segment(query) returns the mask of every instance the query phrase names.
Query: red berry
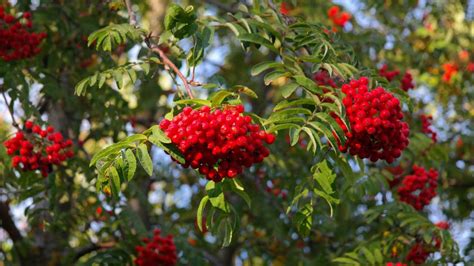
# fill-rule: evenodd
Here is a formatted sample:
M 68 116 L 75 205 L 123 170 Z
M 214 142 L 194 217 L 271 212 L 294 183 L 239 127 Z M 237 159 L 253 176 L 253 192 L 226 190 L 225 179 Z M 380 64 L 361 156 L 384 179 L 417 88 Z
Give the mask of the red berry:
M 177 261 L 177 256 L 176 247 L 173 241 L 173 237 L 169 235 L 165 237 L 160 236 L 161 231 L 155 228 L 153 238 L 144 238 L 142 241 L 143 245 L 134 247 L 137 253 L 134 263 L 139 266 L 145 266 L 158 265 L 169 266 L 176 265 Z
M 33 126 L 33 122 L 31 121 L 26 121 L 25 124 L 24 123 L 26 129 L 31 129 Z
M 249 168 L 252 164 L 260 162 L 269 155 L 269 151 L 263 145 L 262 140 L 270 144 L 274 142 L 275 138 L 272 134 L 268 134 L 257 125 L 251 123 L 251 117 L 242 115 L 244 109 L 243 105 L 237 105 L 211 111 L 210 107 L 204 106 L 196 110 L 187 107 L 170 121 L 165 119 L 160 123 L 160 127 L 182 153 L 185 159 L 184 167 L 189 166 L 196 169 L 208 179 L 217 182 L 221 181 L 224 177 L 233 178 L 242 172 L 244 166 Z
M 368 79 L 363 77 L 358 80 L 353 80 L 348 84 L 344 84 L 341 89 L 346 95 L 342 101 L 347 111 L 347 115 L 352 131 L 350 132 L 339 117 L 333 115 L 343 131 L 344 130 L 347 140 L 345 145 L 340 145 L 339 149 L 344 152 L 348 150 L 351 155 L 358 155 L 363 158 L 370 158 L 373 162 L 381 159 L 385 160 L 389 163 L 400 156 L 402 151 L 407 147 L 409 129 L 407 124 L 400 120 L 404 117 L 401 111 L 400 102 L 391 94 L 386 92 L 381 86 L 369 92 L 367 87 Z

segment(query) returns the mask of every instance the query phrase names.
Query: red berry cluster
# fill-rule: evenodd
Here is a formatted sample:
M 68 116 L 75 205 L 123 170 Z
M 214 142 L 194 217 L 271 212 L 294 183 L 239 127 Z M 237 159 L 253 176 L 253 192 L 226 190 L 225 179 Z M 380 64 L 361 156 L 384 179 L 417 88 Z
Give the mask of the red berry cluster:
M 351 155 L 358 155 L 363 158 L 369 158 L 374 162 L 380 159 L 386 160 L 389 164 L 400 156 L 402 151 L 407 147 L 409 131 L 408 125 L 402 121 L 403 116 L 401 109 L 399 100 L 390 93 L 379 87 L 370 91 L 368 89 L 368 78 L 362 77 L 358 80 L 353 80 L 348 84 L 342 85 L 342 92 L 346 94 L 343 101 L 352 131 L 351 133 L 338 116 L 336 119 L 346 135 L 347 141 L 344 146 L 339 145 L 339 149 L 343 152 L 349 151 Z
M 280 13 L 283 15 L 288 16 L 290 12 L 291 9 L 288 3 L 284 2 L 283 1 L 280 5 Z
M 435 226 L 440 229 L 443 230 L 448 230 L 450 228 L 450 224 L 446 221 L 440 221 L 436 223 L 435 222 Z M 439 249 L 441 247 L 442 241 L 439 236 L 436 236 L 432 239 L 434 239 L 434 245 L 436 249 Z
M 379 69 L 379 75 L 385 77 L 388 81 L 392 81 L 394 78 L 400 74 L 400 71 L 398 70 L 394 70 L 392 71 L 388 70 L 388 66 L 389 65 L 385 64 Z
M 329 71 L 321 70 L 314 74 L 314 79 L 317 84 L 321 86 L 329 86 L 333 88 L 336 88 L 337 86 L 335 82 L 330 76 L 328 72 Z
M 5 61 L 10 61 L 23 59 L 32 57 L 38 54 L 41 50 L 38 46 L 46 36 L 46 32 L 38 33 L 30 32 L 29 29 L 32 28 L 31 13 L 27 12 L 23 13 L 22 18 L 15 18 L 13 15 L 5 13 L 5 9 L 0 6 L 0 58 Z
M 399 196 L 400 201 L 404 202 L 413 206 L 415 209 L 420 210 L 425 206 L 429 204 L 432 198 L 436 196 L 437 183 L 438 177 L 438 172 L 432 168 L 427 172 L 424 168 L 414 165 L 413 168 L 413 173 L 404 177 L 397 191 Z
M 256 174 L 260 178 L 256 181 L 260 184 L 258 186 L 260 187 L 263 180 L 263 182 L 265 187 L 265 191 L 270 194 L 271 194 L 276 197 L 280 197 L 284 200 L 286 199 L 288 195 L 287 190 L 283 189 L 281 189 L 280 179 L 273 179 L 266 181 L 265 178 L 266 174 L 265 173 L 262 169 L 259 169 Z
M 412 89 L 414 88 L 413 79 L 412 75 L 408 72 L 405 72 L 405 73 L 401 80 L 401 88 L 405 91 L 409 91 L 407 90 Z
M 221 181 L 225 177 L 232 178 L 243 172 L 243 167 L 250 167 L 252 164 L 262 162 L 264 158 L 268 156 L 270 152 L 263 144 L 265 142 L 271 145 L 275 140 L 275 136 L 264 131 L 258 125 L 250 123 L 252 120 L 250 116 L 243 116 L 244 107 L 240 105 L 234 106 L 226 106 L 223 110 L 219 109 L 212 111 L 210 107 L 204 106 L 197 110 L 194 110 L 190 107 L 185 107 L 182 112 L 171 120 L 164 119 L 160 124 L 161 128 L 171 140 L 178 148 L 184 156 L 186 161 L 184 167 L 190 166 L 195 169 L 199 169 L 199 172 L 207 177 L 207 179 L 217 182 Z
M 145 245 L 143 246 L 136 246 L 135 248 L 137 252 L 137 257 L 134 261 L 135 264 L 139 266 L 169 266 L 176 265 L 177 261 L 176 247 L 173 241 L 173 238 L 170 234 L 166 237 L 161 237 L 160 234 L 161 233 L 159 229 L 155 229 L 153 238 L 144 238 L 143 241 Z
M 425 245 L 421 242 L 417 242 L 413 245 L 409 251 L 409 252 L 406 257 L 406 260 L 415 264 L 423 264 L 426 260 L 429 257 L 430 253 L 424 246 Z
M 437 133 L 435 132 L 430 128 L 432 119 L 433 119 L 432 116 L 421 115 L 422 128 L 422 132 L 429 136 L 431 136 L 433 143 L 436 143 L 437 141 Z
M 439 228 L 440 229 L 444 230 L 448 230 L 450 228 L 450 224 L 446 221 L 440 221 L 436 223 L 435 222 L 435 226 Z
M 466 67 L 466 70 L 471 73 L 473 73 L 474 71 L 474 62 L 469 62 Z
M 59 165 L 67 159 L 73 157 L 74 154 L 71 147 L 73 143 L 70 139 L 64 140 L 63 135 L 59 132 L 55 132 L 54 128 L 50 126 L 44 129 L 30 121 L 26 121 L 24 127 L 24 131 L 18 131 L 15 136 L 4 142 L 7 152 L 12 158 L 12 167 L 26 171 L 33 171 L 40 170 L 42 175 L 46 177 L 51 170 L 52 165 Z
M 394 263 L 392 262 L 388 262 L 387 261 L 386 266 L 407 266 L 407 264 L 399 262 Z
M 329 18 L 333 23 L 335 25 L 342 27 L 351 19 L 351 14 L 350 14 L 347 12 L 341 12 L 339 7 L 337 6 L 333 6 L 329 8 L 327 12 Z
M 444 71 L 442 78 L 442 79 L 445 83 L 449 83 L 451 80 L 452 76 L 456 75 L 458 71 L 458 66 L 454 63 L 444 63 L 442 67 Z

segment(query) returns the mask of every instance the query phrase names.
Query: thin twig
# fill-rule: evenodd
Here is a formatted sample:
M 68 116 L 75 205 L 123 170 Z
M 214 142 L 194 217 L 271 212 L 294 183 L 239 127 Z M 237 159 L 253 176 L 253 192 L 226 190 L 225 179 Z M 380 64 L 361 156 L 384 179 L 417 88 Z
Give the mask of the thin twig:
M 153 52 L 157 53 L 163 62 L 165 66 L 166 67 L 173 70 L 176 74 L 182 81 L 189 97 L 191 99 L 193 99 L 193 95 L 188 81 L 186 78 L 180 71 L 176 66 L 167 56 L 159 46 L 150 43 L 150 40 L 151 36 L 148 36 L 144 38 L 147 45 Z M 138 27 L 135 15 L 132 9 L 131 2 L 131 0 L 124 0 L 126 5 L 129 17 L 129 23 L 133 26 Z
M 10 115 L 12 120 L 12 124 L 15 128 L 19 129 L 19 126 L 14 117 L 13 110 L 10 109 L 10 106 L 5 94 L 6 93 L 2 90 L 1 94 L 2 94 L 4 100 L 8 111 Z
M 131 0 L 124 0 L 127 8 L 129 18 L 129 22 L 132 26 L 137 27 L 137 22 L 135 14 L 132 9 L 132 7 Z
M 168 67 L 172 69 L 181 80 L 183 83 L 188 95 L 190 99 L 194 99 L 189 83 L 186 78 L 176 66 L 158 46 L 149 44 L 149 42 L 147 42 L 148 46 L 153 52 L 157 53 L 162 60 L 166 67 Z

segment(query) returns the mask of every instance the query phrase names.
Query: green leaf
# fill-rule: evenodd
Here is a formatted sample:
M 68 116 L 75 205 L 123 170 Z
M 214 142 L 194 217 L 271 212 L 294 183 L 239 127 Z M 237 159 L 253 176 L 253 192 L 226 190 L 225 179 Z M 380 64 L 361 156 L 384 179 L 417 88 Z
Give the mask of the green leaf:
M 150 156 L 148 152 L 148 149 L 146 145 L 142 143 L 142 144 L 139 145 L 137 151 L 137 156 L 139 161 L 146 173 L 150 176 L 152 175 L 153 169 L 153 164 Z
M 185 160 L 182 154 L 181 153 L 174 144 L 170 143 L 163 143 L 159 141 L 155 138 L 150 138 L 149 141 L 155 145 L 161 148 L 175 160 L 179 163 L 182 164 L 186 163 L 185 162 Z
M 212 102 L 212 106 L 220 106 L 221 104 L 227 97 L 235 95 L 234 94 L 234 93 L 224 90 L 222 90 L 215 93 L 210 97 L 210 101 Z
M 292 206 L 294 206 L 298 203 L 299 199 L 303 197 L 307 197 L 309 192 L 310 191 L 306 188 L 305 188 L 295 196 L 294 197 L 289 207 L 287 208 L 286 213 L 288 214 L 290 211 Z M 298 189 L 295 190 L 299 191 Z
M 285 100 L 278 103 L 273 109 L 273 111 L 277 111 L 291 107 L 305 105 L 311 105 L 315 106 L 316 104 L 316 102 L 312 99 L 308 98 L 305 98 L 301 99 L 290 101 Z
M 121 186 L 120 179 L 117 169 L 113 166 L 112 165 L 109 169 L 109 177 L 111 181 L 111 186 L 113 194 L 117 198 L 121 190 Z
M 330 217 L 334 216 L 333 215 L 333 210 L 332 203 L 339 204 L 339 200 L 334 198 L 326 193 L 316 188 L 314 188 L 313 191 L 314 194 L 319 196 L 326 200 L 327 203 L 330 208 Z
M 282 63 L 278 62 L 270 61 L 266 61 L 268 62 L 262 62 L 252 67 L 251 71 L 251 75 L 254 76 L 258 75 L 263 72 L 271 68 L 283 68 L 284 66 Z
M 296 90 L 299 86 L 298 84 L 290 82 L 282 86 L 281 89 L 280 88 L 283 97 L 286 98 L 290 97 Z
M 297 84 L 301 85 L 303 87 L 310 92 L 314 94 L 318 94 L 318 95 L 323 93 L 321 89 L 318 87 L 314 81 L 310 79 L 303 75 L 298 75 L 293 77 Z
M 228 220 L 230 219 L 225 219 L 224 222 L 224 238 L 223 242 L 222 247 L 226 247 L 230 245 L 232 240 L 233 234 L 233 230 L 232 226 L 231 221 Z
M 127 180 L 130 181 L 133 177 L 136 171 L 137 165 L 136 159 L 134 154 L 132 150 L 128 149 L 125 151 L 126 159 L 128 165 Z
M 251 89 L 245 86 L 239 85 L 235 85 L 237 86 L 233 86 L 231 90 L 238 93 L 242 93 L 246 95 L 247 95 L 252 98 L 258 98 L 257 94 Z
M 287 77 L 291 75 L 291 73 L 289 72 L 282 71 L 276 70 L 278 71 L 275 71 L 268 73 L 264 76 L 264 81 L 265 85 L 269 86 L 271 82 L 279 78 L 283 77 Z
M 256 34 L 245 33 L 241 33 L 238 37 L 242 42 L 248 42 L 267 47 L 267 48 L 276 53 L 278 53 L 279 52 L 272 43 L 268 40 Z
M 297 124 L 291 123 L 282 123 L 284 124 L 280 124 L 272 126 L 266 131 L 271 132 L 276 132 L 280 130 L 292 128 L 299 128 L 301 127 Z
M 312 205 L 308 203 L 296 213 L 294 217 L 294 221 L 297 227 L 298 232 L 304 237 L 308 236 L 311 231 L 312 223 L 312 219 L 313 209 Z
M 293 146 L 297 144 L 299 140 L 299 136 L 301 132 L 302 129 L 300 128 L 298 128 L 294 130 L 290 130 L 290 141 L 291 141 L 290 145 Z
M 162 131 L 158 125 L 155 125 L 150 128 L 152 133 L 148 138 L 149 141 L 153 143 L 157 142 L 166 143 L 171 143 L 171 141 L 166 134 Z M 150 140 L 152 138 L 155 140 Z
M 120 143 L 113 144 L 106 148 L 95 154 L 91 160 L 90 165 L 91 166 L 95 165 L 97 162 L 99 160 L 110 155 L 119 153 L 122 149 L 129 147 L 132 144 L 128 143 L 118 142 Z
M 230 209 L 229 204 L 225 201 L 225 197 L 222 188 L 222 184 L 220 183 L 216 183 L 212 181 L 209 181 L 206 186 L 206 190 L 207 192 L 212 206 L 221 210 L 225 212 L 225 213 L 229 213 Z
M 191 105 L 195 104 L 199 106 L 210 106 L 212 105 L 211 101 L 207 100 L 199 99 L 182 99 L 184 100 L 180 100 L 173 102 L 177 105 Z
M 166 30 L 172 32 L 176 38 L 181 39 L 189 36 L 196 32 L 197 26 L 195 22 L 196 16 L 193 6 L 189 6 L 185 9 L 176 4 L 171 3 L 168 8 L 164 21 L 164 25 Z
M 355 266 L 362 265 L 359 262 L 353 259 L 345 257 L 340 257 L 338 258 L 337 258 L 331 261 L 333 261 L 333 262 L 345 264 L 350 265 L 357 265 Z
M 313 174 L 313 179 L 318 182 L 318 183 L 327 194 L 330 194 L 335 193 L 334 192 L 331 186 L 334 181 L 336 177 L 336 176 L 331 170 L 328 165 L 326 160 L 324 160 L 316 164 L 316 168 Z
M 88 83 L 89 82 L 89 78 L 85 78 L 78 83 L 75 88 L 75 94 L 79 96 L 85 95 L 85 87 Z
M 320 147 L 321 145 L 319 138 L 319 136 L 313 132 L 310 128 L 306 127 L 302 127 L 301 130 L 303 130 L 308 136 L 309 137 L 312 144 L 312 148 L 311 148 L 313 153 L 315 153 L 317 149 L 317 147 Z
M 332 133 L 332 131 L 325 126 L 325 125 L 321 123 L 316 121 L 312 121 L 312 122 L 307 123 L 311 126 L 316 130 L 324 134 L 324 135 L 327 139 L 328 140 L 330 145 L 335 149 L 333 150 L 338 150 L 338 148 L 337 141 Z
M 366 247 L 362 247 L 361 250 L 363 253 L 365 257 L 371 265 L 375 265 L 375 259 L 373 255 Z
M 327 113 L 317 112 L 315 116 L 330 125 L 330 126 L 334 133 L 335 132 L 337 136 L 339 141 L 340 141 L 341 145 L 344 145 L 346 141 L 346 137 L 344 132 L 335 119 L 328 114 Z M 333 142 L 336 142 L 333 144 L 337 144 L 337 140 L 334 139 Z M 334 135 L 332 134 L 331 134 L 332 136 Z
M 244 191 L 244 187 L 242 186 L 241 182 L 236 179 L 231 179 L 230 182 L 232 191 L 238 194 L 246 203 L 249 208 L 251 208 L 251 200 L 248 194 Z
M 201 200 L 198 207 L 197 214 L 196 219 L 197 217 L 197 224 L 200 231 L 203 232 L 202 221 L 203 216 L 203 212 L 206 206 L 208 201 L 209 201 L 209 198 L 206 194 Z

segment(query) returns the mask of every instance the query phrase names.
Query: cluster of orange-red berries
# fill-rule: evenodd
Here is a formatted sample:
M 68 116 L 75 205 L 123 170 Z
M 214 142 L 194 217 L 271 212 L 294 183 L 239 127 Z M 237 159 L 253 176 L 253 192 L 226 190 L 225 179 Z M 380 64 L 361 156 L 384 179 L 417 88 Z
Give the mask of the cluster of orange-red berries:
M 158 229 L 154 229 L 154 236 L 151 238 L 144 238 L 143 241 L 144 245 L 140 245 L 135 247 L 137 253 L 137 257 L 134 261 L 135 264 L 139 266 L 154 266 L 158 265 L 163 266 L 171 266 L 176 265 L 177 261 L 176 247 L 174 243 L 172 235 L 170 235 L 163 237 L 159 234 L 162 232 Z
M 386 78 L 389 82 L 393 81 L 400 73 L 401 72 L 397 69 L 393 70 L 389 70 L 387 64 L 384 64 L 379 70 L 379 75 Z M 407 91 L 414 88 L 413 77 L 407 70 L 400 81 L 401 83 L 401 88 L 402 90 Z
M 431 138 L 434 144 L 435 143 L 437 142 L 437 134 L 431 127 L 431 123 L 433 119 L 432 116 L 421 115 L 420 118 L 421 118 L 422 126 L 422 132 L 431 137 Z
M 7 13 L 4 7 L 0 7 L 0 58 L 4 61 L 11 61 L 24 59 L 32 57 L 38 54 L 41 50 L 39 46 L 41 42 L 46 36 L 45 32 L 37 33 L 31 32 L 32 25 L 31 13 L 27 12 L 23 13 L 22 17 L 15 17 L 14 15 Z
M 254 164 L 262 162 L 264 158 L 268 156 L 270 152 L 264 145 L 264 143 L 271 144 L 275 141 L 275 136 L 262 130 L 257 124 L 253 124 L 250 116 L 242 115 L 244 108 L 241 104 L 234 106 L 227 106 L 222 109 L 211 110 L 209 106 L 204 106 L 199 109 L 194 110 L 190 107 L 185 107 L 181 113 L 176 116 L 171 120 L 164 119 L 160 124 L 161 128 L 181 152 L 186 160 L 183 166 L 198 169 L 201 174 L 206 176 L 207 179 L 219 182 L 224 178 L 233 178 L 242 173 L 244 167 L 248 168 Z
M 340 145 L 339 149 L 343 152 L 349 151 L 350 155 L 358 155 L 362 158 L 368 158 L 374 162 L 380 159 L 386 160 L 389 164 L 400 156 L 402 151 L 407 147 L 408 142 L 409 129 L 407 123 L 402 121 L 403 117 L 401 110 L 400 103 L 398 99 L 381 87 L 369 91 L 368 86 L 368 80 L 365 76 L 351 82 L 342 86 L 342 92 L 346 95 L 343 100 L 352 131 L 348 129 L 340 118 L 336 116 L 336 120 L 344 131 L 347 138 L 345 145 Z
M 72 140 L 64 138 L 60 132 L 56 132 L 54 128 L 50 126 L 43 128 L 30 121 L 26 121 L 24 125 L 24 129 L 19 131 L 11 138 L 4 142 L 4 145 L 7 150 L 7 154 L 12 157 L 12 167 L 25 171 L 33 171 L 40 170 L 42 175 L 46 178 L 52 169 L 52 165 L 59 165 L 66 160 L 73 157 L 74 153 L 72 149 Z
M 352 17 L 350 13 L 343 11 L 342 13 L 338 6 L 333 6 L 328 9 L 327 14 L 329 18 L 335 26 L 344 27 L 345 25 L 351 18 Z

